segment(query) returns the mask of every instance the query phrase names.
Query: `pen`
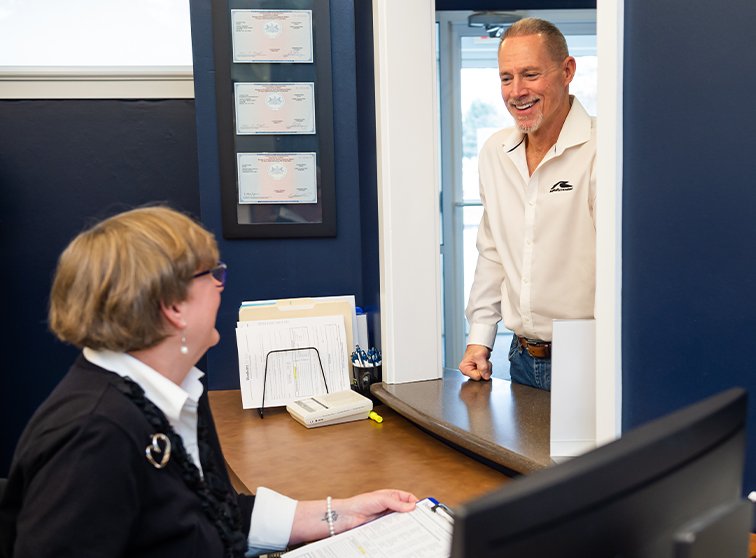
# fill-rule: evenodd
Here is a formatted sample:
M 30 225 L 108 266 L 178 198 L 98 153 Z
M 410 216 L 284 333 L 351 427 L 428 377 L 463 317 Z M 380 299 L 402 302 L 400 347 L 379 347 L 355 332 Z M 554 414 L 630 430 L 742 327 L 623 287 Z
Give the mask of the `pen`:
M 435 500 L 432 500 L 435 504 L 431 507 L 431 511 L 438 513 L 446 518 L 449 522 L 454 523 L 454 517 L 453 513 L 445 504 L 439 503 Z
M 351 356 L 352 364 L 361 368 L 368 367 L 372 361 L 371 353 L 367 352 L 358 345 L 356 345 L 354 350 Z

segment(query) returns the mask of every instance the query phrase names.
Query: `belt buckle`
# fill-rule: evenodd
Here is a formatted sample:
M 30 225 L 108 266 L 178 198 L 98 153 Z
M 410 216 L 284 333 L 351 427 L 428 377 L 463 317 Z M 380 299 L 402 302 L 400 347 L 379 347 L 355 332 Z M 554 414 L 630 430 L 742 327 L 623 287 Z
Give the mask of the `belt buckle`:
M 531 347 L 529 344 L 526 349 L 530 356 L 534 358 L 548 358 L 550 355 L 549 347 L 545 346 L 538 346 L 538 345 Z M 543 351 L 535 354 L 533 348 L 537 348 Z
M 534 358 L 550 358 L 550 353 L 551 343 L 543 341 L 532 341 L 524 337 L 520 337 L 521 342 L 530 356 Z

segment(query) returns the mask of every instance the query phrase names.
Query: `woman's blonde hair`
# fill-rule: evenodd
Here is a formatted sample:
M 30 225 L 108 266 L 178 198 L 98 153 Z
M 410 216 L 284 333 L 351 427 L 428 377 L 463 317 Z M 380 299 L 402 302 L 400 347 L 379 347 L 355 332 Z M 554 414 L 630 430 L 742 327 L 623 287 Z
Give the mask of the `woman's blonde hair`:
M 211 268 L 218 263 L 218 250 L 214 236 L 186 215 L 166 207 L 159 206 L 131 210 L 104 220 L 75 237 L 59 258 L 50 296 L 49 325 L 54 334 L 61 340 L 79 347 L 125 351 L 144 349 L 155 345 L 167 336 L 161 308 L 186 299 L 188 286 L 194 274 Z

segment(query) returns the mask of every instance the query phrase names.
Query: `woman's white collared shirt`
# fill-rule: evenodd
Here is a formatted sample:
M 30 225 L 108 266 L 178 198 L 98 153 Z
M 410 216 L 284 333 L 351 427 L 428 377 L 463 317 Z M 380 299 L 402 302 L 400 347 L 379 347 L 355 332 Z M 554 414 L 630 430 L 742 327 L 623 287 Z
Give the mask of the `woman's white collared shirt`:
M 124 377 L 128 377 L 139 385 L 145 392 L 145 396 L 163 412 L 171 425 L 181 438 L 187 452 L 202 475 L 197 436 L 198 404 L 204 390 L 201 379 L 205 374 L 194 366 L 179 386 L 130 354 L 84 348 L 83 355 L 89 362 Z M 277 550 L 285 548 L 290 537 L 297 501 L 264 487 L 257 487 L 248 541 L 250 548 L 257 550 Z

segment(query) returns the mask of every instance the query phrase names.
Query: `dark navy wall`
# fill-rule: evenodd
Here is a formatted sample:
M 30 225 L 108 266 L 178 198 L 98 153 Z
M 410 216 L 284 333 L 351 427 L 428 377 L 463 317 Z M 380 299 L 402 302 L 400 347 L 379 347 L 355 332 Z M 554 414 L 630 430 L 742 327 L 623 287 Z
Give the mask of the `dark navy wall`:
M 112 100 L 0 100 L 0 248 L 4 261 L 1 293 L 3 326 L 0 372 L 0 476 L 6 476 L 17 438 L 33 412 L 67 370 L 77 351 L 56 341 L 47 329 L 46 316 L 50 283 L 58 255 L 72 237 L 94 221 L 124 209 L 158 200 L 198 215 L 199 205 L 193 100 L 116 101 Z
M 330 0 L 335 152 L 335 180 L 337 208 L 337 236 L 333 238 L 279 239 L 246 239 L 226 240 L 222 238 L 215 107 L 213 52 L 210 6 L 205 0 L 192 0 L 191 5 L 197 125 L 199 138 L 201 215 L 204 224 L 216 233 L 223 259 L 229 264 L 229 278 L 218 317 L 217 326 L 221 334 L 221 343 L 207 354 L 210 389 L 238 389 L 239 383 L 235 331 L 239 305 L 244 300 L 354 294 L 358 305 L 377 305 L 377 293 L 373 285 L 366 294 L 363 284 L 363 264 L 368 269 L 377 269 L 377 241 L 367 243 L 368 251 L 363 250 L 361 218 L 363 213 L 374 222 L 375 183 L 361 182 L 358 147 L 359 143 L 357 108 L 355 41 L 355 13 L 353 0 Z M 366 233 L 377 239 L 377 228 Z
M 380 282 L 378 228 L 377 163 L 374 64 L 373 51 L 373 25 L 372 0 L 361 0 L 355 3 L 355 40 L 358 144 L 361 217 L 360 221 L 363 261 L 363 295 L 362 304 L 368 314 L 368 323 L 370 338 L 375 346 L 380 347 Z
M 623 422 L 626 429 L 736 384 L 750 390 L 749 442 L 746 490 L 756 490 L 756 363 L 753 350 L 756 340 L 756 262 L 751 253 L 756 231 L 756 110 L 753 99 L 756 88 L 756 52 L 752 25 L 756 18 L 756 3 L 748 0 L 690 2 L 686 0 L 634 0 L 625 2 L 623 268 Z

